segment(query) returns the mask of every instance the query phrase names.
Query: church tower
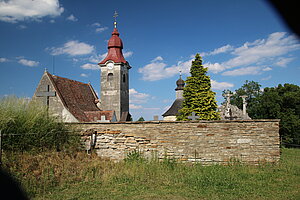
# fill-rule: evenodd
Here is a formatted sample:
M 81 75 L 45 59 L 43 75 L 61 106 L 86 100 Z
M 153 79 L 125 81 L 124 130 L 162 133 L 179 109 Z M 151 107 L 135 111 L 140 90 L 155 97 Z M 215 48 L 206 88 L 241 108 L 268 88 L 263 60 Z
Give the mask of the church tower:
M 123 46 L 122 40 L 120 39 L 116 21 L 117 13 L 115 13 L 114 29 L 111 37 L 108 42 L 108 54 L 99 64 L 101 71 L 101 110 L 114 110 L 118 121 L 125 121 L 128 119 L 129 111 L 129 70 L 131 67 L 124 57 L 122 52 Z

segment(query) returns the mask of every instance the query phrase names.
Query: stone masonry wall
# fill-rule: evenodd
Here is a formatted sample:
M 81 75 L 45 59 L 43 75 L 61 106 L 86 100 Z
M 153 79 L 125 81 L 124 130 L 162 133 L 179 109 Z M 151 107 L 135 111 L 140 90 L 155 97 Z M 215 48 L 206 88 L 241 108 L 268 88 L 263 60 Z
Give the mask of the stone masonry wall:
M 173 122 L 163 121 L 141 122 L 109 123 L 72 123 L 72 126 L 77 126 L 82 132 L 87 144 L 88 148 L 92 138 L 94 142 L 94 148 L 99 156 L 109 158 L 113 160 L 121 160 L 125 158 L 128 153 L 134 150 L 138 150 L 142 152 L 145 157 L 155 157 L 162 159 L 166 157 L 173 158 L 183 161 L 198 162 L 205 164 L 218 163 L 225 163 L 234 160 L 250 163 L 267 162 L 276 162 L 280 159 L 279 120 L 249 120 L 241 121 L 237 120 L 235 121 L 207 121 Z

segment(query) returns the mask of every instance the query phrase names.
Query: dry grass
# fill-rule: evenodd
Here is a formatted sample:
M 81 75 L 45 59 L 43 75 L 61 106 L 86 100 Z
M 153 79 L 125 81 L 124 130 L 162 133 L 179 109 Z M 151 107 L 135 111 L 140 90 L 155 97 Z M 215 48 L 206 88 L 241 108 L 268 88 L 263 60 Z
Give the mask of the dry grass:
M 71 153 L 61 152 L 47 152 L 34 155 L 29 153 L 17 154 L 5 154 L 4 159 L 4 167 L 10 171 L 21 182 L 27 193 L 31 198 L 42 199 L 299 199 L 300 195 L 300 156 L 300 149 L 283 149 L 282 161 L 276 165 L 263 164 L 259 166 L 251 166 L 235 163 L 228 166 L 218 166 L 220 165 L 208 166 L 194 165 L 174 162 L 171 160 L 166 160 L 160 163 L 156 160 L 146 161 L 142 159 L 132 160 L 125 162 L 114 163 L 100 158 L 95 155 L 87 155 L 83 152 L 75 152 Z

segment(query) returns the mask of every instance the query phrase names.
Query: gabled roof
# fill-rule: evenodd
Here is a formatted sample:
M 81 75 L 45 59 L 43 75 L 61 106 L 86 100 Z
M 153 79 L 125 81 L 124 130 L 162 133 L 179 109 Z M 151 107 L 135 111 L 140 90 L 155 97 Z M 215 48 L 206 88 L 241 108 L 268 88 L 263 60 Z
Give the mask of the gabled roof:
M 175 116 L 177 115 L 179 110 L 182 108 L 182 104 L 184 100 L 183 98 L 178 98 L 180 99 L 176 99 L 173 103 L 171 107 L 162 115 L 163 117 L 170 116 Z
M 88 122 L 97 121 L 94 119 L 101 120 L 101 115 L 105 115 L 107 120 L 113 120 L 114 111 L 102 111 L 97 107 L 96 102 L 98 98 L 94 90 L 90 84 L 88 84 L 50 74 L 49 72 L 45 72 L 49 78 L 53 85 L 64 106 L 78 121 L 83 122 Z

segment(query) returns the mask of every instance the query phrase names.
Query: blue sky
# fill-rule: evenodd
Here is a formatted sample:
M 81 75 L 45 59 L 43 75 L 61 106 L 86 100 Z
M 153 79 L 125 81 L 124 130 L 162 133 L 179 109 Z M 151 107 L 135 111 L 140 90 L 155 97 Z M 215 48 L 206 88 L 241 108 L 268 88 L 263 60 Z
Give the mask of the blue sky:
M 136 121 L 141 115 L 147 120 L 153 119 L 153 115 L 161 115 L 175 100 L 175 83 L 179 76 L 179 70 L 183 72 L 184 80 L 189 74 L 189 67 L 194 55 L 199 52 L 202 56 L 204 65 L 209 68 L 209 72 L 212 82 L 212 89 L 217 93 L 216 97 L 219 105 L 223 100 L 221 94 L 224 89 L 234 90 L 242 86 L 246 80 L 253 80 L 258 82 L 264 87 L 271 87 L 286 83 L 290 83 L 300 85 L 299 77 L 300 71 L 300 42 L 289 30 L 267 2 L 259 0 L 228 1 L 214 0 L 192 0 L 182 1 L 176 0 L 128 1 L 116 0 L 112 1 L 90 0 L 43 0 L 0 0 L 0 78 L 1 82 L 0 91 L 0 97 L 11 95 L 22 97 L 28 97 L 32 96 L 45 68 L 50 72 L 57 75 L 84 82 L 90 82 L 98 93 L 100 89 L 100 71 L 95 64 L 102 60 L 107 50 L 107 43 L 113 29 L 113 16 L 115 9 L 119 13 L 118 22 L 118 29 L 124 45 L 123 53 L 132 67 L 130 71 L 130 111 Z

